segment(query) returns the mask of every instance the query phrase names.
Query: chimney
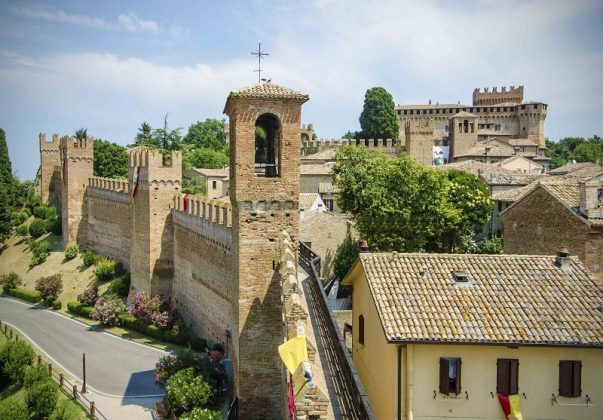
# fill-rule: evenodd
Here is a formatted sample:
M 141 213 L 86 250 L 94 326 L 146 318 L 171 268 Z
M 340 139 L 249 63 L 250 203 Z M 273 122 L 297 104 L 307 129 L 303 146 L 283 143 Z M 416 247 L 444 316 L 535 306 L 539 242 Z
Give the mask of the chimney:
M 369 246 L 368 245 L 366 241 L 363 240 L 359 242 L 359 252 L 362 253 L 366 253 L 370 252 Z
M 568 267 L 570 263 L 570 256 L 569 252 L 566 247 L 564 247 L 559 251 L 557 253 L 557 257 L 556 255 L 555 263 L 558 267 L 563 268 Z

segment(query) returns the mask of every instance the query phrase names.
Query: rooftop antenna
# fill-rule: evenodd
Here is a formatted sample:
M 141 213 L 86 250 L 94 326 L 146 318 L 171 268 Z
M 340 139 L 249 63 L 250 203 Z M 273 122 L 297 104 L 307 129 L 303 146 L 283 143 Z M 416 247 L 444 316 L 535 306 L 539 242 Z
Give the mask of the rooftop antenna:
M 261 83 L 261 74 L 262 70 L 261 65 L 261 59 L 264 57 L 269 55 L 269 54 L 262 51 L 261 48 L 261 43 L 258 43 L 258 50 L 250 53 L 253 55 L 256 55 L 258 58 L 258 68 L 252 71 L 257 72 L 258 72 L 258 83 Z

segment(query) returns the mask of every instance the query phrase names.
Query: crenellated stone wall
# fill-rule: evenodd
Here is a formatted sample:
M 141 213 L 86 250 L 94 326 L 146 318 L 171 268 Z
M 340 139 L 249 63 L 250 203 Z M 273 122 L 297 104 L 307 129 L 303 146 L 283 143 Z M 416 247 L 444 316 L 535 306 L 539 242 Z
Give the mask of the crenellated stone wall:
M 172 214 L 174 229 L 174 261 L 173 296 L 181 313 L 190 324 L 196 333 L 212 342 L 228 343 L 228 332 L 236 331 L 235 309 L 236 305 L 232 253 L 233 229 L 229 203 L 213 201 L 194 196 L 176 195 Z
M 316 346 L 306 334 L 308 326 L 308 309 L 302 295 L 303 291 L 298 279 L 297 266 L 297 259 L 293 241 L 287 232 L 283 231 L 281 237 L 281 254 L 279 266 L 279 272 L 281 280 L 283 323 L 285 324 L 283 342 L 299 336 L 306 336 L 308 360 L 299 365 L 294 374 L 290 375 L 285 371 L 286 377 L 285 384 L 291 382 L 293 386 L 285 388 L 283 407 L 287 407 L 287 403 L 289 395 L 287 392 L 293 392 L 295 403 L 295 420 L 328 419 L 329 400 L 325 392 L 317 383 L 314 377 L 316 357 Z M 283 418 L 290 418 L 288 412 L 283 414 Z
M 130 264 L 131 233 L 129 203 L 128 181 L 115 179 L 96 177 L 90 177 L 88 181 L 87 195 L 88 199 L 87 237 L 86 246 L 121 263 L 129 270 Z

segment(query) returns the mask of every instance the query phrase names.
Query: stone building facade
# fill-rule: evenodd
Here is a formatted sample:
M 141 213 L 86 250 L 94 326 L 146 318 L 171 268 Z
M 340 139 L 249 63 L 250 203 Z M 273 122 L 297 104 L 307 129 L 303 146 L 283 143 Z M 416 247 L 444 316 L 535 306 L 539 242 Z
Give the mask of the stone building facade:
M 329 148 L 335 148 L 347 144 L 353 144 L 395 155 L 405 152 L 424 165 L 437 165 L 471 159 L 489 163 L 494 163 L 513 156 L 523 156 L 548 168 L 550 159 L 545 156 L 544 125 L 548 110 L 548 105 L 541 102 L 523 101 L 524 86 L 515 87 L 510 88 L 474 90 L 472 105 L 434 103 L 411 105 L 399 105 L 395 107 L 400 128 L 399 139 L 341 140 L 302 141 L 302 156 L 310 155 Z
M 76 242 L 117 260 L 130 270 L 132 279 L 131 294 L 143 290 L 153 294 L 171 295 L 186 320 L 200 336 L 225 344 L 233 361 L 235 394 L 239 397 L 240 418 L 282 418 L 286 406 L 284 390 L 287 382 L 276 349 L 287 336 L 283 322 L 283 292 L 280 269 L 282 232 L 286 230 L 290 248 L 296 251 L 299 236 L 300 150 L 301 105 L 309 99 L 305 94 L 272 84 L 263 83 L 229 93 L 224 112 L 229 116 L 230 172 L 230 201 L 221 201 L 181 194 L 182 166 L 181 154 L 175 150 L 166 162 L 160 152 L 138 147 L 129 151 L 129 172 L 128 181 L 93 177 L 93 139 L 76 140 L 70 137 L 49 143 L 41 136 L 42 195 L 47 202 L 51 195 L 51 178 L 60 176 L 64 243 Z M 267 134 L 266 142 L 259 144 L 255 141 L 255 126 L 261 126 Z M 311 398 L 305 400 L 306 414 L 312 414 Z M 324 408 L 325 402 L 321 396 L 319 404 Z

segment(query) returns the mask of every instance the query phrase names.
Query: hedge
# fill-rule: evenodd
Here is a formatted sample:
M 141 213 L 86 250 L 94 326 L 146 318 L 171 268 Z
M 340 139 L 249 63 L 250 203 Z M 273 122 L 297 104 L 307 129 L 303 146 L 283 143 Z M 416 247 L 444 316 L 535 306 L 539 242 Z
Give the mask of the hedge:
M 161 341 L 173 343 L 185 346 L 188 344 L 194 349 L 200 351 L 205 351 L 207 343 L 205 339 L 196 337 L 188 327 L 181 321 L 177 322 L 178 329 L 179 333 L 175 334 L 170 330 L 165 330 L 153 325 L 148 324 L 142 320 L 135 317 L 127 313 L 119 314 L 120 326 L 139 332 L 143 334 L 157 339 Z
M 194 349 L 198 351 L 205 351 L 207 346 L 206 340 L 195 336 L 187 325 L 181 320 L 177 321 L 178 333 L 174 334 L 171 330 L 165 330 L 153 325 L 150 325 L 126 312 L 124 312 L 118 315 L 119 321 L 119 325 L 127 329 L 133 330 L 161 341 L 178 344 L 183 346 L 190 345 Z M 86 317 L 91 318 L 94 307 L 90 306 L 85 306 L 77 302 L 67 302 L 68 311 L 74 314 Z
M 37 303 L 42 300 L 42 296 L 36 291 L 27 290 L 18 288 L 12 288 L 8 290 L 8 295 L 33 303 Z
M 54 300 L 51 305 L 54 310 L 60 310 L 62 307 L 62 302 L 59 300 Z
M 87 318 L 91 318 L 94 307 L 92 306 L 87 306 L 83 305 L 78 302 L 69 302 L 68 301 L 67 306 L 68 311 L 74 314 L 82 316 Z

